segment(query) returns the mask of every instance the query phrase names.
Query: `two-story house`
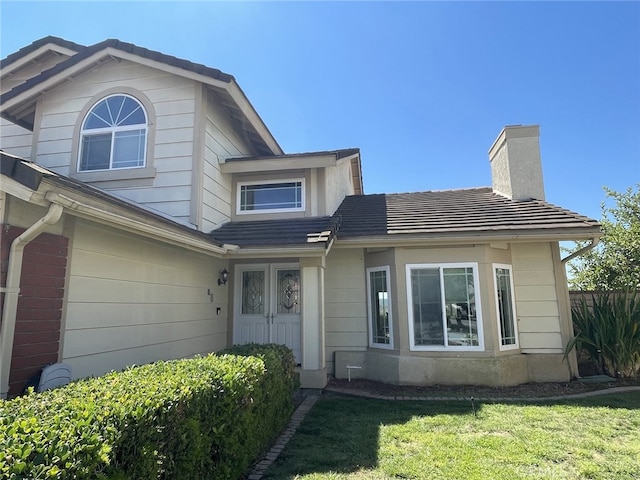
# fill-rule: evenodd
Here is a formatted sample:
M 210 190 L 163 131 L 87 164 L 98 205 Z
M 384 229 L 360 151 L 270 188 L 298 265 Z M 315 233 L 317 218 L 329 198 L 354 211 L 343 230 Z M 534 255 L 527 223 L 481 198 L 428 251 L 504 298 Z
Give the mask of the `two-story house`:
M 0 62 L 1 164 L 0 218 L 2 225 L 2 322 L 0 328 L 0 395 L 17 394 L 32 374 L 48 363 L 63 361 L 71 365 L 75 379 L 132 365 L 217 351 L 234 343 L 285 343 L 296 353 L 303 388 L 323 388 L 329 374 L 344 378 L 353 365 L 352 375 L 398 384 L 467 384 L 510 385 L 528 382 L 569 380 L 577 372 L 574 358 L 563 362 L 563 349 L 572 334 L 566 277 L 558 241 L 599 238 L 599 223 L 545 202 L 537 126 L 505 127 L 488 152 L 494 185 L 483 188 L 398 194 L 364 195 L 359 149 L 285 154 L 232 76 L 218 70 L 112 39 L 88 47 L 47 36 L 6 57 Z

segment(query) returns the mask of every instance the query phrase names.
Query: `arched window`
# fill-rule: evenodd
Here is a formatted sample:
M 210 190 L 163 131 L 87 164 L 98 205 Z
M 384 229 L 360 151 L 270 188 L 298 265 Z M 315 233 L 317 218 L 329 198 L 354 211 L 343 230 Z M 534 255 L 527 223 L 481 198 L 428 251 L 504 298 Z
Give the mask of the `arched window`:
M 80 151 L 78 166 L 78 171 L 85 171 L 106 170 L 145 167 L 147 128 L 147 115 L 141 103 L 133 97 L 128 95 L 119 94 L 107 97 L 98 102 L 89 112 L 85 118 L 81 128 Z

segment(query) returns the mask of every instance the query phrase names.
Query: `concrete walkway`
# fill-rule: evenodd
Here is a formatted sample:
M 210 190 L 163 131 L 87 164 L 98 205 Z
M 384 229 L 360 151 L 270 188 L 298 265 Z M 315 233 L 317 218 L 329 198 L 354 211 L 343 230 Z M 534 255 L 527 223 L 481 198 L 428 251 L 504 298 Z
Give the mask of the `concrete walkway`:
M 494 402 L 541 402 L 584 398 L 635 391 L 640 391 L 640 386 L 630 386 L 626 387 L 616 387 L 567 395 L 543 397 L 501 397 L 441 396 L 403 396 L 374 394 L 354 389 L 347 389 L 332 387 L 328 387 L 322 392 L 354 397 L 360 397 L 380 400 L 403 401 L 465 401 Z M 271 448 L 252 469 L 246 478 L 250 480 L 260 480 L 266 471 L 278 457 L 299 426 L 303 419 L 320 397 L 320 393 L 312 393 L 307 395 L 294 412 L 287 427 L 275 442 Z

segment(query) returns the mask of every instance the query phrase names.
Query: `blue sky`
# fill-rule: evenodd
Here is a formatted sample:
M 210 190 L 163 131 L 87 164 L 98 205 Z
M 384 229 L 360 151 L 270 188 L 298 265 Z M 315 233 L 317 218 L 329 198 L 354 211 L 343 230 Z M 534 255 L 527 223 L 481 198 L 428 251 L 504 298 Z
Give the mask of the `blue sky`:
M 547 201 L 598 219 L 605 186 L 621 191 L 640 182 L 640 2 L 176 2 L 139 1 L 127 2 L 41 2 L 1 0 L 0 5 L 0 54 L 2 58 L 40 38 L 52 34 L 87 46 L 111 37 L 220 69 L 235 78 L 286 153 L 357 147 L 361 148 L 365 193 L 400 192 L 486 186 L 491 182 L 487 152 L 503 125 L 539 124 Z

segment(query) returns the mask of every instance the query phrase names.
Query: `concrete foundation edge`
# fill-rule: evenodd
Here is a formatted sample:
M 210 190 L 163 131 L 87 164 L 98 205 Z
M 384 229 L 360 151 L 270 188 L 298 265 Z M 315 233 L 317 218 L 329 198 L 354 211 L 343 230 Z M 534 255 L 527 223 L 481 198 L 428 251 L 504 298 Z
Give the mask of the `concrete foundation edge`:
M 568 382 L 571 378 L 568 362 L 563 360 L 562 354 L 524 354 L 520 353 L 491 357 L 454 357 L 401 356 L 396 353 L 372 351 L 335 351 L 335 377 L 339 379 L 366 379 L 378 381 L 390 384 L 405 385 L 478 385 L 496 387 L 519 385 L 525 383 L 548 382 Z

